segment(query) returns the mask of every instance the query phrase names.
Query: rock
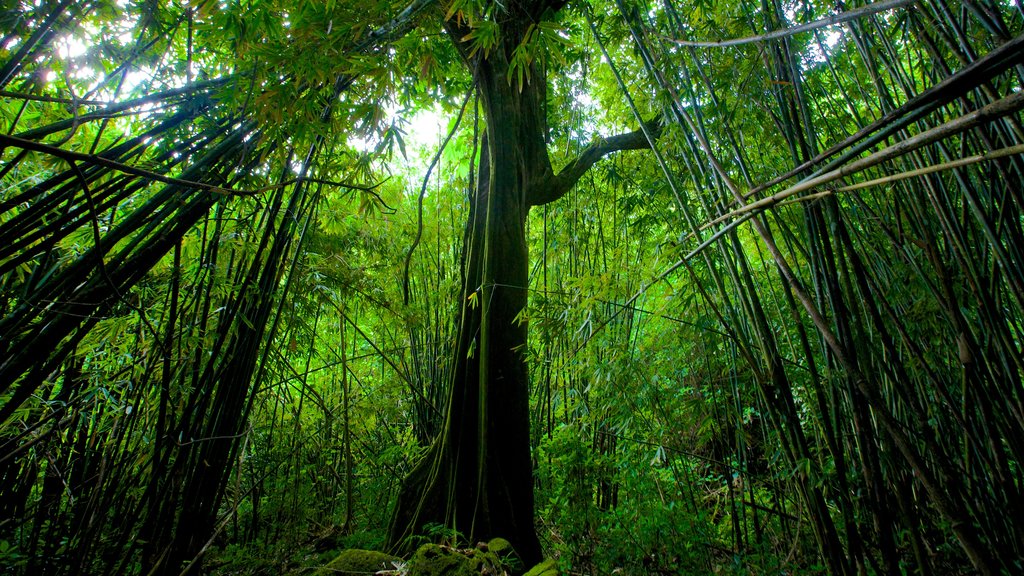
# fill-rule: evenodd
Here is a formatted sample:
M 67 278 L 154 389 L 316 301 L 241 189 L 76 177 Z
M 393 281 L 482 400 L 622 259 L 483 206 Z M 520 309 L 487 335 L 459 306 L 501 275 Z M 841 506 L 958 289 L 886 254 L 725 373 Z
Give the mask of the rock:
M 509 541 L 503 538 L 497 537 L 486 543 L 488 550 L 494 554 L 500 562 L 503 568 L 510 574 L 515 575 L 521 574 L 526 569 L 521 559 Z
M 364 576 L 381 571 L 394 569 L 393 561 L 400 561 L 399 558 L 382 552 L 356 549 L 350 549 L 342 552 L 333 560 L 325 566 L 314 572 L 314 576 Z
M 494 553 L 500 558 L 506 557 L 510 554 L 515 554 L 515 551 L 509 541 L 503 538 L 497 537 L 489 541 L 486 545 L 489 550 Z
M 433 544 L 425 544 L 418 549 L 406 565 L 408 576 L 479 576 L 483 575 L 500 576 L 504 573 L 499 557 L 490 549 L 486 551 L 474 548 L 466 549 L 459 549 L 448 546 Z

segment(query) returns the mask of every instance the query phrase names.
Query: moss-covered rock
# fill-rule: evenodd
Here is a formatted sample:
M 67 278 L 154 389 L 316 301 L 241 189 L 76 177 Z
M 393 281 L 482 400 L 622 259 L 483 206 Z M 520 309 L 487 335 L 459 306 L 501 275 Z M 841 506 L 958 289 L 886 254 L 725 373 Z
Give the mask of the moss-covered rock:
M 394 569 L 393 561 L 398 561 L 400 558 L 376 551 L 353 549 L 342 551 L 334 560 L 317 570 L 313 575 L 318 576 L 364 576 L 380 571 Z
M 525 568 L 520 558 L 509 541 L 503 538 L 498 537 L 491 540 L 486 543 L 486 548 L 496 556 L 503 567 L 511 574 L 521 574 Z
M 559 576 L 556 560 L 548 559 L 530 569 L 524 576 Z
M 514 549 L 509 541 L 503 538 L 497 537 L 487 542 L 487 546 L 490 551 L 495 553 L 499 558 L 503 558 L 515 553 Z
M 497 554 L 490 550 L 489 546 L 479 548 L 461 549 L 435 544 L 425 544 L 418 549 L 406 565 L 408 576 L 467 576 L 496 575 L 502 574 L 501 562 Z

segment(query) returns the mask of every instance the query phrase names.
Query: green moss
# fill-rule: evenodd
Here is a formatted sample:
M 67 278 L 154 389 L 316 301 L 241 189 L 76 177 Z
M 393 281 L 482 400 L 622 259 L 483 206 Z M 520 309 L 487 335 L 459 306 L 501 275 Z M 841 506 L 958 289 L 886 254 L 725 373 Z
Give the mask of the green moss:
M 389 570 L 394 568 L 393 562 L 400 558 L 376 551 L 354 549 L 350 549 L 342 552 L 327 565 L 317 570 L 313 575 L 318 576 L 363 576 L 383 570 Z
M 556 560 L 548 559 L 530 569 L 524 576 L 559 576 Z
M 457 549 L 447 546 L 432 544 L 425 544 L 419 548 L 409 561 L 407 567 L 409 576 L 478 576 L 482 573 L 500 574 L 500 561 L 498 557 L 493 551 L 476 549 Z
M 503 538 L 497 537 L 487 542 L 487 549 L 495 555 L 505 568 L 509 570 L 514 574 L 518 574 L 525 570 L 521 560 L 509 541 Z
M 509 541 L 503 538 L 498 537 L 492 539 L 487 543 L 488 549 L 496 554 L 500 558 L 507 556 L 507 555 L 515 553 L 513 548 Z

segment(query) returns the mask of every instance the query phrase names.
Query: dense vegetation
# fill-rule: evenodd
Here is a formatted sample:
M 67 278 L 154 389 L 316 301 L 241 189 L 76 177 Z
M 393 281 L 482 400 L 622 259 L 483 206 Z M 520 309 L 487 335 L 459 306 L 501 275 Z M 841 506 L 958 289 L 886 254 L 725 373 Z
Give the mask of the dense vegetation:
M 0 572 L 16 574 L 336 573 L 344 548 L 400 553 L 396 571 L 409 572 L 429 542 L 445 553 L 506 537 L 518 553 L 502 567 L 520 573 L 545 557 L 570 574 L 1016 574 L 1024 571 L 1024 19 L 1020 3 L 997 0 L 883 0 L 875 2 L 562 0 L 178 0 L 12 0 L 0 8 Z

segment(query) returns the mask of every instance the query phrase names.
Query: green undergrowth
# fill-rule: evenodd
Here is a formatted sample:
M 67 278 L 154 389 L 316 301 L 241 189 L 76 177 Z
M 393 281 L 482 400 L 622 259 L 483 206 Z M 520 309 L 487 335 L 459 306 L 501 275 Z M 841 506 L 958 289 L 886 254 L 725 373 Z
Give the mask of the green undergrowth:
M 313 541 L 287 551 L 281 546 L 244 547 L 230 546 L 211 552 L 205 562 L 206 572 L 212 576 L 259 576 L 275 574 L 325 576 L 361 576 L 372 574 L 383 576 L 513 576 L 523 574 L 530 576 L 555 576 L 560 573 L 554 560 L 548 560 L 532 568 L 524 567 L 509 542 L 501 537 L 464 547 L 450 542 L 421 544 L 406 560 L 383 552 L 350 546 L 358 541 L 369 542 L 375 539 L 355 536 Z M 337 543 L 339 547 L 324 550 L 325 544 Z
M 334 560 L 312 573 L 316 576 L 361 576 L 367 574 L 371 574 L 382 571 L 390 571 L 396 569 L 402 565 L 401 560 L 397 557 L 378 551 L 355 549 L 343 550 Z

